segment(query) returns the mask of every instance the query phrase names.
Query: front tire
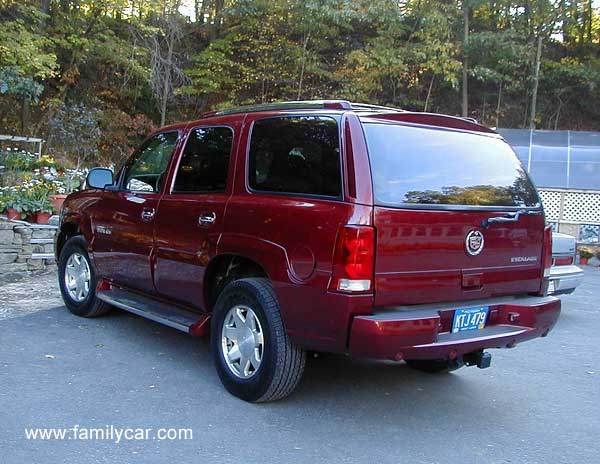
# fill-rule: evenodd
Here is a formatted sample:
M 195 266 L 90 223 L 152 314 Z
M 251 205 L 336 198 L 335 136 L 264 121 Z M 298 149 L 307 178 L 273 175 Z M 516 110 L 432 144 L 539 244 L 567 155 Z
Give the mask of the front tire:
M 83 317 L 97 317 L 105 314 L 111 310 L 111 306 L 97 298 L 95 294 L 97 279 L 96 273 L 87 251 L 87 245 L 85 239 L 81 236 L 75 236 L 68 240 L 61 251 L 58 266 L 58 272 L 59 286 L 64 303 L 71 313 Z
M 288 336 L 282 321 L 277 299 L 269 280 L 261 278 L 245 278 L 229 283 L 219 296 L 215 306 L 211 323 L 211 351 L 218 375 L 226 389 L 233 395 L 250 402 L 266 402 L 281 399 L 291 394 L 300 381 L 304 369 L 306 356 L 305 351 L 293 345 Z

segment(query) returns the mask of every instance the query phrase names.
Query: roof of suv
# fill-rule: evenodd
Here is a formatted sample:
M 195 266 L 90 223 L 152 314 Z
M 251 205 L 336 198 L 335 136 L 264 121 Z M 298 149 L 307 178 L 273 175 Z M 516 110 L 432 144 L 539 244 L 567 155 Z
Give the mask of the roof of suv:
M 395 121 L 458 129 L 489 134 L 496 134 L 496 132 L 478 123 L 473 118 L 465 118 L 433 113 L 418 112 L 408 111 L 396 108 L 362 103 L 355 103 L 344 100 L 308 100 L 306 101 L 288 101 L 236 107 L 202 113 L 198 120 L 183 124 L 175 124 L 162 129 L 173 128 L 180 128 L 191 123 L 201 123 L 204 119 L 235 116 L 243 116 L 249 113 L 265 113 L 271 115 L 278 112 L 289 114 L 300 112 L 304 114 L 308 111 L 318 113 L 325 111 L 342 113 L 347 112 L 353 112 L 359 115 L 363 121 Z

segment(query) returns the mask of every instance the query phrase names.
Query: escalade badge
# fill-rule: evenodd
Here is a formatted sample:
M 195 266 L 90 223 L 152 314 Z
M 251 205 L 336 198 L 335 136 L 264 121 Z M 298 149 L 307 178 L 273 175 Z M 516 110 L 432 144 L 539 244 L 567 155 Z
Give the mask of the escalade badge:
M 484 244 L 484 236 L 480 231 L 476 230 L 472 230 L 467 234 L 465 242 L 466 250 L 469 255 L 474 256 L 479 254 L 483 250 Z

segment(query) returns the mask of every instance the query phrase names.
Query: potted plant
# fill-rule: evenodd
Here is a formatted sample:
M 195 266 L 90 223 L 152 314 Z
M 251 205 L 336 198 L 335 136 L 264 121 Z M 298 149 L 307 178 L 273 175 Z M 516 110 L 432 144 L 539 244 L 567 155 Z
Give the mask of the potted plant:
M 594 253 L 592 249 L 588 247 L 583 246 L 579 248 L 579 254 L 580 258 L 579 263 L 583 265 L 587 265 L 590 258 L 594 256 Z
M 22 205 L 21 210 L 24 220 L 31 223 L 35 223 L 37 219 L 37 212 L 43 198 L 49 196 L 47 189 L 43 181 L 38 179 L 26 178 L 23 183 L 20 190 L 22 193 Z
M 35 219 L 38 224 L 47 224 L 52 215 L 53 211 L 53 207 L 49 197 L 43 197 L 34 201 L 33 206 L 36 211 L 36 215 Z
M 65 200 L 67 196 L 67 194 L 63 193 L 55 193 L 57 194 L 52 194 L 51 193 L 50 198 L 54 212 L 59 213 Z
M 81 185 L 81 181 L 78 175 L 78 170 L 74 170 L 68 173 L 63 173 L 53 182 L 56 188 L 56 192 L 50 195 L 50 198 L 55 212 L 60 213 L 62 205 L 68 195 L 78 189 Z
M 12 220 L 17 220 L 21 218 L 21 213 L 19 209 L 18 201 L 14 198 L 6 201 L 6 213 L 7 219 Z
M 5 204 L 6 209 L 7 219 L 12 220 L 20 220 L 24 212 L 26 211 L 28 203 L 23 191 L 11 188 L 9 192 L 6 197 Z
M 6 213 L 7 219 L 12 220 L 20 218 L 20 212 L 15 208 L 17 205 L 16 193 L 13 187 L 4 187 L 0 189 L 0 202 L 2 209 L 2 211 Z

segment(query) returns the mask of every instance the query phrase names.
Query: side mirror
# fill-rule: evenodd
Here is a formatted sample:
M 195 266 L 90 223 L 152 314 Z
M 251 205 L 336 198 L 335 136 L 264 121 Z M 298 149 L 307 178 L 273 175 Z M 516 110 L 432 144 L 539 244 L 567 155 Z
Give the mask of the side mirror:
M 87 188 L 100 189 L 104 189 L 108 186 L 113 185 L 114 179 L 112 170 L 105 168 L 94 168 L 88 173 L 86 181 Z

